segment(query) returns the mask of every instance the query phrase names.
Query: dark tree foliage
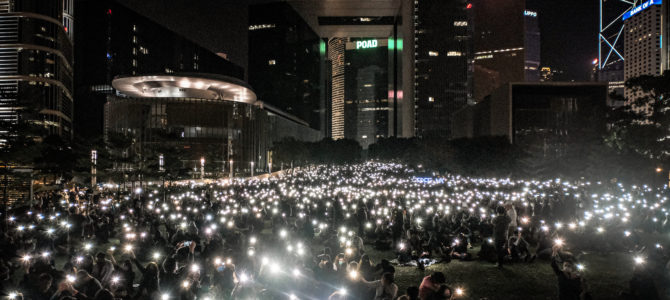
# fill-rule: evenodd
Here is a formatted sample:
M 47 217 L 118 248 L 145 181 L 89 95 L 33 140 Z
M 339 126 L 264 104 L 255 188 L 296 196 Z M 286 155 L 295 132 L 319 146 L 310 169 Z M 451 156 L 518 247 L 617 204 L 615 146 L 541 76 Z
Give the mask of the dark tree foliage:
M 333 139 L 324 139 L 318 142 L 303 142 L 291 138 L 287 138 L 275 143 L 272 149 L 273 157 L 273 161 L 274 165 L 285 164 L 289 165 L 293 163 L 299 165 L 313 163 L 336 164 L 358 162 L 361 158 L 361 147 L 355 140 L 347 139 L 331 140 Z
M 639 96 L 628 100 L 625 105 L 614 110 L 610 116 L 612 126 L 606 140 L 609 146 L 623 154 L 637 154 L 643 157 L 666 164 L 670 158 L 670 72 L 666 71 L 662 76 L 642 76 L 626 81 L 626 87 L 639 92 Z
M 518 163 L 517 158 L 518 153 L 513 145 L 511 145 L 505 137 L 486 137 L 484 138 L 448 140 L 439 138 L 419 139 L 402 139 L 394 138 L 382 139 L 369 147 L 368 158 L 404 162 L 413 165 L 421 165 L 428 168 L 446 170 L 462 174 L 475 175 L 502 175 L 506 176 L 513 173 Z

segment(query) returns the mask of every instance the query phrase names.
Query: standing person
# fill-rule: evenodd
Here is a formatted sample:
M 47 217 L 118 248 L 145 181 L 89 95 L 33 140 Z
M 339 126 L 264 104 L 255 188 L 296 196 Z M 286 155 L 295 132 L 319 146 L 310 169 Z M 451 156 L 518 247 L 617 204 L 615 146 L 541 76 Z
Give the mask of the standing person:
M 501 270 L 503 267 L 503 260 L 506 252 L 506 248 L 505 246 L 507 242 L 508 227 L 511 222 L 511 218 L 507 215 L 504 207 L 500 206 L 496 207 L 497 216 L 491 220 L 494 228 L 493 234 L 497 256 L 497 267 Z
M 587 299 L 587 296 L 583 281 L 576 270 L 576 268 L 572 262 L 568 261 L 563 262 L 563 270 L 560 269 L 557 262 L 559 246 L 557 245 L 553 247 L 551 266 L 558 279 L 558 292 L 559 300 L 574 300 Z
M 107 287 L 111 286 L 111 280 L 115 270 L 112 262 L 106 258 L 106 254 L 102 252 L 98 252 L 96 255 L 96 260 L 92 270 L 91 275 L 99 280 L 103 286 Z
M 510 202 L 505 205 L 506 213 L 510 218 L 511 221 L 508 227 L 508 235 L 516 230 L 517 230 L 518 225 L 517 220 L 517 213 L 513 203 Z

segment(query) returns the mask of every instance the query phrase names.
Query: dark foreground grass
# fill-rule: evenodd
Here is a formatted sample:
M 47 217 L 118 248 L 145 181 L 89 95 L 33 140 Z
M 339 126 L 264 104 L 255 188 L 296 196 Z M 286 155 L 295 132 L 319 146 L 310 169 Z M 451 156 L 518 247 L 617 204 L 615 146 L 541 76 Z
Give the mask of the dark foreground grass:
M 548 261 L 537 260 L 531 264 L 521 263 L 506 266 L 503 270 L 499 270 L 491 263 L 476 260 L 466 262 L 456 261 L 432 265 L 422 271 L 415 267 L 408 267 L 396 266 L 396 282 L 399 287 L 399 293 L 404 293 L 406 287 L 419 285 L 423 277 L 437 271 L 443 272 L 446 276 L 448 285 L 454 288 L 459 287 L 464 289 L 466 294 L 462 299 L 557 299 L 557 280 Z M 607 254 L 595 254 L 587 253 L 580 257 L 580 262 L 585 265 L 584 276 L 593 299 L 619 299 L 619 293 L 627 289 L 633 266 L 630 254 L 617 253 Z M 394 254 L 387 252 L 381 252 L 370 250 L 370 256 L 376 258 L 376 262 L 383 258 L 392 259 Z M 470 253 L 476 253 L 476 249 L 472 249 Z M 656 285 L 661 289 L 660 283 Z

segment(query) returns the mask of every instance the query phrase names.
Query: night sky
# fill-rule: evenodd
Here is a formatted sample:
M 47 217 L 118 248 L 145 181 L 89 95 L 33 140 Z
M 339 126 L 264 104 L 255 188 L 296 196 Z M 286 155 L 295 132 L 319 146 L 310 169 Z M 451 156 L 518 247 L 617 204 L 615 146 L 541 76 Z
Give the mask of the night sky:
M 593 59 L 597 58 L 598 16 L 598 0 L 528 0 L 527 7 L 538 12 L 541 34 L 541 56 L 542 66 L 547 66 L 564 71 L 566 78 L 578 81 L 583 80 L 589 80 Z
M 528 0 L 527 7 L 538 11 L 542 38 L 542 66 L 548 66 L 565 71 L 565 78 L 577 80 L 588 80 L 590 76 L 591 62 L 597 55 L 598 7 L 598 0 Z M 225 11 L 226 5 L 240 5 L 244 2 L 250 3 L 267 2 L 266 0 L 144 0 L 142 1 L 123 1 L 143 14 L 162 23 L 174 16 L 179 20 L 169 22 L 168 27 L 188 37 L 208 48 L 216 52 L 225 50 L 237 58 L 241 58 L 246 49 L 231 49 L 232 45 L 226 41 L 225 30 L 218 29 L 217 23 L 223 20 L 217 18 L 217 11 Z

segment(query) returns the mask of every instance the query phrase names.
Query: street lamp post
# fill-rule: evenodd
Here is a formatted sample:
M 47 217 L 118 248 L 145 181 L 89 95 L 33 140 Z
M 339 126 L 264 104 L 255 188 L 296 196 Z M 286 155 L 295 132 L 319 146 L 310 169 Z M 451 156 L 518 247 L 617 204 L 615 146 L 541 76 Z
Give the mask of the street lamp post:
M 269 174 L 273 173 L 272 172 L 272 164 L 270 161 L 268 164 L 269 170 Z
M 165 202 L 166 198 L 165 181 L 165 175 L 164 160 L 164 156 L 163 154 L 159 154 L 159 172 L 161 173 L 162 183 L 163 198 L 163 202 Z
M 93 189 L 96 184 L 97 178 L 96 179 L 97 173 L 97 150 L 91 150 L 91 189 Z
M 253 161 L 250 163 L 251 167 L 251 177 L 255 176 L 254 175 L 254 163 Z
M 232 158 L 229 162 L 229 177 L 231 180 L 232 182 L 233 174 L 233 161 Z
M 201 179 L 204 179 L 204 173 L 205 159 L 206 158 L 202 157 L 201 156 L 200 163 L 201 169 L 200 167 L 201 173 Z

